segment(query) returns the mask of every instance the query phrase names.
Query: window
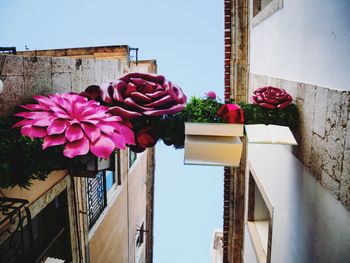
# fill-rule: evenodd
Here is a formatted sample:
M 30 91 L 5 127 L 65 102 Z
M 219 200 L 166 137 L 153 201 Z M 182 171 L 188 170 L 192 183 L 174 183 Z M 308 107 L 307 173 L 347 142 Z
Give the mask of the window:
M 272 219 L 273 209 L 266 195 L 256 182 L 253 172 L 251 168 L 249 178 L 248 201 L 248 217 L 247 226 L 259 263 L 267 263 L 271 262 L 271 247 L 272 223 Z
M 88 215 L 89 229 L 91 229 L 98 219 L 106 207 L 110 198 L 113 193 L 115 189 L 115 173 L 112 171 L 99 171 L 95 178 L 87 178 L 87 199 Z
M 128 148 L 128 167 L 130 168 L 133 164 L 137 158 L 137 154 Z
M 142 225 L 137 227 L 135 239 L 135 262 L 138 263 L 142 263 L 144 262 L 141 256 L 144 246 L 143 247 L 144 241 L 144 236 L 145 232 L 147 232 L 144 228 L 144 222 L 143 222 L 140 224 Z
M 142 223 L 141 227 L 137 230 L 138 232 L 138 234 L 136 240 L 136 248 L 142 247 L 140 246 L 143 244 L 144 240 L 144 232 L 145 232 L 144 228 L 144 224 Z
M 252 2 L 251 6 L 252 6 L 251 14 L 252 25 L 254 26 L 258 24 L 273 14 L 280 9 L 283 8 L 283 0 L 251 0 Z
M 114 171 L 109 170 L 99 171 L 95 178 L 87 178 L 86 185 L 87 202 L 88 214 L 88 218 L 89 230 L 91 229 L 99 218 L 111 199 L 112 196 L 116 189 L 117 185 L 121 185 L 120 164 L 120 151 L 116 152 L 115 167 Z
M 107 200 L 106 181 L 105 172 L 103 171 L 99 171 L 95 178 L 87 178 L 87 182 L 86 186 L 87 196 L 88 218 L 89 229 L 91 229 L 102 213 L 107 204 Z

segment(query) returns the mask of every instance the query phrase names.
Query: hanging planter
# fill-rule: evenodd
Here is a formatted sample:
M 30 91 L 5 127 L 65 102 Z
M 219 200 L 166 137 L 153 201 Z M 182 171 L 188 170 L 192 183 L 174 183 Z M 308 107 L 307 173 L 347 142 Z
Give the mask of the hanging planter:
M 243 124 L 213 123 L 189 123 L 185 122 L 185 145 L 184 164 L 210 165 L 221 166 L 230 166 L 234 167 L 239 166 L 242 153 L 242 143 L 239 137 L 243 136 Z

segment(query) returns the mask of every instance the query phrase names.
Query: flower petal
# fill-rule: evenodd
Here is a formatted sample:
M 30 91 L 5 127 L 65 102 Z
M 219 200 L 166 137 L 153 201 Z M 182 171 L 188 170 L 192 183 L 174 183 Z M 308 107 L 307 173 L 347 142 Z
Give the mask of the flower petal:
M 34 96 L 33 98 L 38 101 L 40 105 L 47 106 L 55 105 L 54 104 L 50 99 L 46 97 L 41 95 L 36 95 L 38 96 Z
M 26 125 L 21 128 L 21 133 L 23 136 L 27 136 L 33 139 L 34 138 L 42 138 L 46 136 L 47 134 L 46 128 L 39 127 L 28 125 Z
M 115 145 L 113 141 L 110 138 L 103 134 L 101 134 L 101 135 L 94 143 L 90 144 L 90 150 L 95 156 L 103 158 L 109 158 L 111 154 L 114 150 L 115 149 Z
M 52 112 L 44 111 L 35 111 L 31 112 L 21 112 L 13 115 L 17 116 L 30 119 L 39 119 L 49 117 L 54 117 L 54 114 Z
M 20 107 L 21 107 L 28 110 L 46 110 L 50 108 L 43 106 L 45 105 L 33 104 L 28 104 L 26 105 L 20 105 Z
M 113 98 L 116 102 L 117 101 L 123 102 L 124 100 L 123 95 L 122 97 L 122 93 L 125 89 L 126 85 L 127 84 L 123 81 L 118 80 L 112 84 L 113 92 Z
M 125 137 L 126 141 L 126 143 L 130 145 L 134 145 L 135 143 L 135 137 L 134 133 L 131 129 L 124 125 L 119 126 L 121 127 L 120 133 Z
M 66 157 L 71 158 L 72 158 L 78 155 L 84 155 L 88 153 L 89 151 L 89 141 L 87 137 L 85 136 L 82 137 L 82 138 L 73 142 L 68 143 L 65 147 L 63 153 Z
M 146 104 L 143 106 L 148 107 L 161 107 L 165 105 L 174 100 L 174 98 L 169 95 L 167 95 L 163 97 L 158 100 L 154 101 L 151 103 Z
M 65 133 L 65 136 L 70 142 L 75 141 L 81 139 L 84 135 L 82 130 L 80 126 L 76 124 L 75 124 L 68 127 Z
M 28 119 L 24 119 L 20 121 L 13 125 L 12 128 L 14 128 L 27 125 L 31 125 L 36 121 L 34 120 Z
M 142 116 L 142 114 L 138 112 L 127 110 L 121 107 L 117 106 L 110 108 L 109 112 L 115 115 L 117 115 L 121 116 L 126 119 L 131 119 L 136 118 Z
M 83 129 L 83 130 L 91 142 L 94 142 L 99 136 L 100 138 L 101 133 L 100 129 L 95 126 L 95 125 L 87 123 L 82 123 L 80 124 Z
M 112 103 L 113 100 L 112 99 L 109 94 L 108 89 L 110 85 L 109 83 L 103 83 L 102 85 L 101 83 L 100 90 L 100 95 L 102 100 L 107 103 Z
M 46 118 L 41 118 L 37 120 L 34 120 L 33 125 L 42 127 L 46 127 L 50 125 L 55 118 L 53 117 L 44 117 Z
M 66 120 L 56 119 L 49 125 L 47 129 L 48 133 L 48 135 L 59 134 L 63 133 L 66 130 L 67 126 L 67 122 Z
M 50 135 L 45 137 L 44 140 L 42 147 L 43 149 L 47 149 L 45 148 L 49 147 L 64 144 L 66 141 L 66 139 L 64 135 L 63 134 L 59 134 L 57 135 Z
M 113 133 L 109 135 L 108 134 L 109 138 L 111 138 L 114 143 L 116 148 L 121 149 L 125 149 L 126 147 L 126 140 L 124 135 L 117 133 Z
M 152 110 L 143 112 L 144 115 L 151 116 L 160 116 L 166 114 L 173 114 L 177 113 L 181 111 L 185 108 L 185 104 L 178 104 L 169 108 L 160 110 Z
M 110 134 L 114 132 L 114 127 L 112 125 L 106 124 L 102 124 L 100 123 L 95 125 L 103 132 L 107 134 Z

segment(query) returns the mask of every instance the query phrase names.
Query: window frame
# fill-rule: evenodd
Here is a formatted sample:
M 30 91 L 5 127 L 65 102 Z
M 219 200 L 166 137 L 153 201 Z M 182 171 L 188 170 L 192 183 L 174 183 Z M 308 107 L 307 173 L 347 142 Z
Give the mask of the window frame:
M 261 10 L 255 14 L 256 6 L 257 4 L 261 3 L 262 0 L 251 0 L 250 3 L 250 19 L 252 27 L 256 26 L 279 10 L 280 9 L 282 9 L 284 4 L 284 0 L 273 0 L 268 4 Z
M 138 154 L 134 152 L 130 149 L 130 146 L 128 149 L 128 167 L 129 169 L 132 168 L 132 167 L 136 161 L 138 156 L 137 156 Z M 133 156 L 135 157 L 132 157 Z
M 96 228 L 100 225 L 105 215 L 113 203 L 119 192 L 118 190 L 122 184 L 121 175 L 121 163 L 120 152 L 119 150 L 115 152 L 116 157 L 115 160 L 115 167 L 114 171 L 106 170 L 98 171 L 95 178 L 86 178 L 86 200 L 87 210 L 88 228 L 89 234 L 94 232 Z M 89 199 L 88 187 L 90 180 L 96 180 L 98 174 L 101 174 L 103 183 L 102 189 L 103 201 L 102 207 L 94 220 L 91 224 L 90 220 Z M 111 172 L 113 175 L 113 182 L 110 188 L 107 191 L 107 172 Z

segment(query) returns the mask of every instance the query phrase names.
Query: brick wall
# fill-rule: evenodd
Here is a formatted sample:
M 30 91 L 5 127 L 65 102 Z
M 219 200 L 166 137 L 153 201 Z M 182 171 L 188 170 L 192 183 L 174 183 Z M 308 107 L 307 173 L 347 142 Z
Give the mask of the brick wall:
M 258 87 L 269 85 L 284 88 L 292 95 L 298 107 L 300 116 L 299 127 L 296 136 L 299 143 L 298 151 L 296 153 L 301 161 L 307 166 L 315 177 L 345 206 L 350 210 L 350 92 L 333 89 L 286 80 L 273 78 L 255 74 L 250 74 L 250 87 L 249 94 Z

